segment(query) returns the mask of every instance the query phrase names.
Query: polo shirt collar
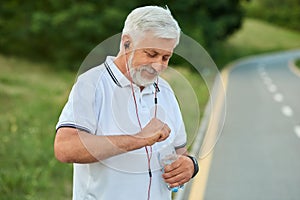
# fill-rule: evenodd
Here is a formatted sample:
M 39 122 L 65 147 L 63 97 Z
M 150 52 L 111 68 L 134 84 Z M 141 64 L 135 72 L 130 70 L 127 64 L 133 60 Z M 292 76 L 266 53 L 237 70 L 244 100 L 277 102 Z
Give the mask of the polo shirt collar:
M 108 71 L 111 78 L 117 86 L 118 86 L 123 88 L 127 86 L 130 86 L 130 82 L 119 69 L 114 63 L 115 57 L 111 56 L 107 56 L 106 60 L 104 64 L 107 70 Z
M 119 69 L 114 63 L 115 57 L 111 56 L 107 56 L 106 60 L 104 64 L 111 78 L 116 85 L 121 88 L 130 87 L 130 82 Z M 143 93 L 155 93 L 155 91 L 156 89 L 158 93 L 159 91 L 159 89 L 156 83 L 153 83 L 153 85 L 146 86 L 143 90 Z M 140 88 L 135 84 L 133 84 L 134 88 Z

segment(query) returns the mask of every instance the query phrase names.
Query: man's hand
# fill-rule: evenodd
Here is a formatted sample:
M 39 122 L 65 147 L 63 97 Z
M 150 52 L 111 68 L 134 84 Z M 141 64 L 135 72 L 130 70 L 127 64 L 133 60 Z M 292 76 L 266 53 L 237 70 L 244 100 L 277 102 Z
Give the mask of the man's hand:
M 163 123 L 163 122 L 156 118 L 154 118 L 135 136 L 140 137 L 144 139 L 146 143 L 145 147 L 146 146 L 150 146 L 157 142 L 159 142 L 163 141 L 167 138 L 168 138 L 171 131 L 167 124 Z
M 171 164 L 166 166 L 164 169 L 164 174 L 162 175 L 165 181 L 165 182 L 169 184 L 171 188 L 174 187 L 182 185 L 190 180 L 194 172 L 194 166 L 192 161 L 189 157 L 185 156 L 181 155 L 183 156 L 179 156 L 178 159 Z

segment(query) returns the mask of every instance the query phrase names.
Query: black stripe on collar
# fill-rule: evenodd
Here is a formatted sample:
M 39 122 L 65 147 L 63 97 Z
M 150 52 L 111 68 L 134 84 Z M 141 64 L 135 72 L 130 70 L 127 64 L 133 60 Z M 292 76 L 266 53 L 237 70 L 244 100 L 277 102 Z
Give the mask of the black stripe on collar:
M 113 73 L 111 69 L 107 63 L 108 62 L 104 62 L 104 64 L 109 74 L 114 82 L 117 86 L 122 87 L 121 85 Z

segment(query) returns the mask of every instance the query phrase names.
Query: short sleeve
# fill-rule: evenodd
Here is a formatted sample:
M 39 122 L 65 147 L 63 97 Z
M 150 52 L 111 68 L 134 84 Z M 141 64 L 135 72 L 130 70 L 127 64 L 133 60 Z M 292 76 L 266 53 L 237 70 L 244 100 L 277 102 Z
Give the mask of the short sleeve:
M 96 131 L 96 120 L 95 105 L 95 101 L 96 87 L 90 82 L 84 79 L 79 78 L 73 87 L 70 93 L 68 100 L 63 109 L 59 118 L 59 120 L 56 126 L 56 130 L 62 127 L 71 127 L 79 129 L 94 134 Z

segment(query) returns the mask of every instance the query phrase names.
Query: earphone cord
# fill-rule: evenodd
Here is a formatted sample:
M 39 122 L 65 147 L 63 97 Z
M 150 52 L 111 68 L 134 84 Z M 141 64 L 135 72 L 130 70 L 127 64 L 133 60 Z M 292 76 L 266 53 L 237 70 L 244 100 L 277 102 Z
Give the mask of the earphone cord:
M 158 104 L 157 94 L 159 90 L 158 87 L 158 78 L 157 78 L 155 87 L 154 100 L 155 107 L 154 110 L 154 118 L 158 117 L 157 116 L 157 102 Z
M 148 168 L 149 176 L 149 182 L 148 189 L 147 200 L 150 200 L 150 194 L 152 182 L 152 175 L 151 166 L 152 150 L 152 146 L 149 146 L 150 150 L 150 154 L 147 146 L 145 146 L 145 150 L 147 155 Z M 135 107 L 135 110 L 138 122 L 140 129 L 141 130 L 142 130 L 142 126 L 141 123 L 139 116 L 137 103 L 132 80 L 130 79 L 130 84 L 133 98 Z M 158 82 L 158 77 L 157 79 L 154 96 L 154 101 L 155 107 L 154 114 L 154 118 L 156 118 L 157 112 L 157 94 L 158 90 L 157 86 Z M 127 62 L 126 55 L 125 55 L 127 71 L 129 73 L 129 77 L 131 78 L 131 76 L 129 68 Z
M 149 146 L 150 150 L 150 154 L 147 146 L 145 146 L 145 149 L 147 156 L 148 165 L 149 179 L 148 191 L 147 200 L 150 200 L 150 193 L 152 181 L 151 161 L 152 155 L 152 146 Z M 142 128 L 138 112 L 138 108 L 136 98 L 133 87 L 133 85 L 132 81 L 130 81 L 132 93 L 134 101 L 135 109 L 138 122 L 140 129 L 141 131 L 142 129 Z M 155 90 L 155 107 L 154 116 L 156 119 L 157 107 L 157 93 Z

